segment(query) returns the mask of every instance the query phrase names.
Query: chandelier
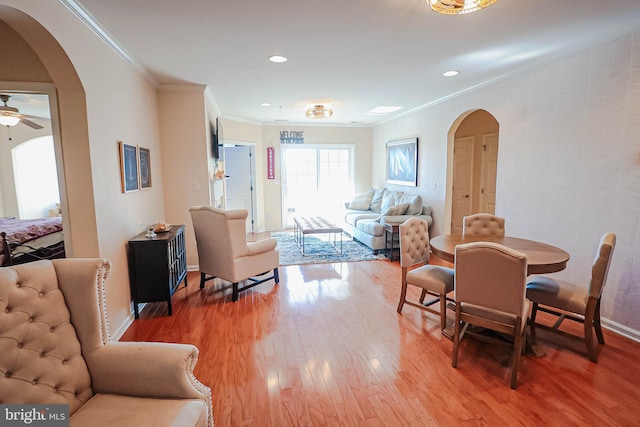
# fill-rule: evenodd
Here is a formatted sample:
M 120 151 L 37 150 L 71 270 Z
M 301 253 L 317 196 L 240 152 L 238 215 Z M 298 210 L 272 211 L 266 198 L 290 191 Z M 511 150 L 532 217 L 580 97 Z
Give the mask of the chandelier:
M 307 109 L 306 114 L 307 117 L 313 119 L 322 119 L 331 117 L 333 113 L 332 109 L 328 108 L 321 104 L 319 104 Z
M 449 15 L 453 15 L 473 12 L 488 7 L 499 0 L 427 0 L 429 3 L 432 10 L 438 13 Z

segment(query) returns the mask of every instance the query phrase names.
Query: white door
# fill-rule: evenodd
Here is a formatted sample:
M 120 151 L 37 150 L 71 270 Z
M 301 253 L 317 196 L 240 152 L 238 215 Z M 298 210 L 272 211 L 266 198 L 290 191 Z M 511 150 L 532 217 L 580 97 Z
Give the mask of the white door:
M 483 143 L 481 177 L 481 212 L 495 214 L 496 188 L 497 167 L 498 149 L 498 133 L 492 133 L 483 135 Z
M 462 221 L 464 216 L 471 214 L 473 182 L 474 137 L 457 138 L 454 142 L 453 188 L 453 196 L 451 234 L 462 234 Z
M 225 209 L 229 210 L 240 209 L 246 209 L 248 212 L 246 229 L 248 233 L 254 231 L 254 177 L 253 175 L 255 159 L 253 153 L 254 147 L 247 145 L 234 145 L 232 146 L 224 145 L 225 173 L 227 177 L 225 183 Z

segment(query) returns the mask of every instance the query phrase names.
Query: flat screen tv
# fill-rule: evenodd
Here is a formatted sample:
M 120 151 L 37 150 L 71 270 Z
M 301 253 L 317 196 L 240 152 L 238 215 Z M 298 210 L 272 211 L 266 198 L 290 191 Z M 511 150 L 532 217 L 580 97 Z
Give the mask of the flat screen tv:
M 211 139 L 211 151 L 213 159 L 219 159 L 219 152 L 220 142 L 222 141 L 221 132 L 222 134 L 222 129 L 220 121 L 217 117 L 215 127 L 214 127 L 213 123 L 210 123 Z

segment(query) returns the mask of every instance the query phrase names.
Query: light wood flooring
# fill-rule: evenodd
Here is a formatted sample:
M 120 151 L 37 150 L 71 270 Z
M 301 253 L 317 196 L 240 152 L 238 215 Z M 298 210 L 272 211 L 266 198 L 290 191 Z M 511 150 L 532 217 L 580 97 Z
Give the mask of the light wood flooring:
M 522 356 L 516 391 L 509 388 L 510 348 L 493 347 L 468 338 L 461 344 L 458 369 L 451 368 L 452 342 L 440 334 L 438 317 L 406 305 L 401 315 L 396 312 L 400 288 L 400 268 L 397 262 L 379 261 L 280 267 L 280 285 L 266 283 L 241 294 L 234 304 L 228 286 L 213 280 L 200 292 L 198 272 L 189 273 L 189 286 L 180 288 L 173 297 L 173 317 L 166 316 L 166 303 L 148 304 L 124 336 L 123 341 L 162 341 L 195 344 L 201 351 L 195 373 L 200 380 L 212 388 L 215 425 L 220 426 L 427 426 L 485 425 L 622 426 L 640 425 L 640 344 L 607 331 L 598 364 L 588 361 L 582 346 L 539 330 L 538 343 L 548 355 L 540 358 Z

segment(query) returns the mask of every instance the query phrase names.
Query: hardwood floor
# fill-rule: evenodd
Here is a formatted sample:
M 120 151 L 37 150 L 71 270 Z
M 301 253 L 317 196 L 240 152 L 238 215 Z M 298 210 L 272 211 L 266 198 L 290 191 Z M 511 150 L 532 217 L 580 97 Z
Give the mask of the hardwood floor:
M 173 297 L 173 317 L 166 316 L 166 303 L 148 304 L 124 336 L 123 341 L 162 341 L 195 344 L 201 351 L 195 375 L 212 389 L 215 426 L 331 426 L 530 425 L 579 426 L 592 425 L 621 426 L 640 425 L 640 370 L 638 363 L 640 344 L 606 331 L 598 365 L 589 361 L 582 346 L 539 330 L 538 343 L 548 355 L 540 358 L 521 357 L 517 391 L 509 388 L 510 350 L 466 339 L 461 343 L 458 368 L 451 368 L 452 342 L 440 334 L 438 317 L 406 305 L 401 315 L 396 312 L 400 289 L 400 269 L 398 263 L 383 260 L 367 262 L 280 267 L 280 285 L 266 283 L 241 294 L 236 304 L 231 302 L 231 289 L 226 285 L 211 282 L 200 292 L 198 272 L 189 273 L 189 287 L 179 289 Z

